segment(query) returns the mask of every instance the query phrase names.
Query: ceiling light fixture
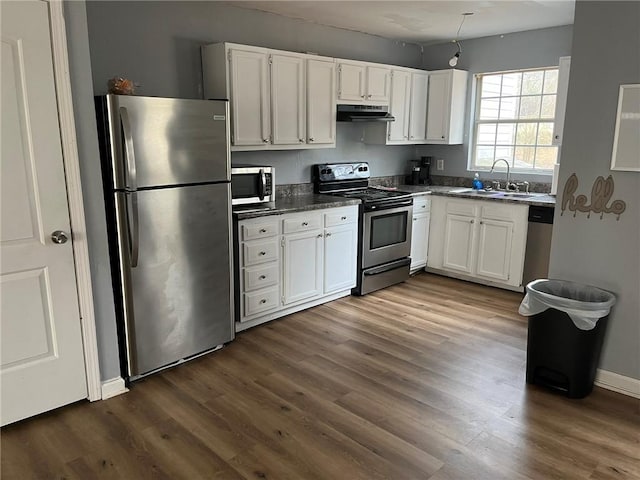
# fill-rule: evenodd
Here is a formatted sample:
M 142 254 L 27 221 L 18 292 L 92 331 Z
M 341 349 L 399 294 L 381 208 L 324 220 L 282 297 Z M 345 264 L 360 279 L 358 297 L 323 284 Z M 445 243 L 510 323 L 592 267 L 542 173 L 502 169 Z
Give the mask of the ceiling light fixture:
M 473 15 L 473 12 L 466 12 L 462 14 L 462 20 L 456 34 L 456 38 L 451 42 L 457 44 L 457 52 L 453 55 L 449 61 L 449 65 L 454 68 L 457 64 L 461 54 L 461 45 L 458 39 L 462 26 L 464 23 L 467 16 Z

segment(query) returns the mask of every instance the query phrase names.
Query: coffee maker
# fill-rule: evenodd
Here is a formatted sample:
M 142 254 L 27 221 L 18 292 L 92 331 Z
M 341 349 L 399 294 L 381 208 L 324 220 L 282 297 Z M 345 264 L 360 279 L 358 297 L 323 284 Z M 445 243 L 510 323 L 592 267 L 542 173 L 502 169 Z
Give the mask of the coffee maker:
M 431 185 L 430 169 L 432 162 L 433 157 L 429 156 L 424 156 L 417 160 L 411 160 L 411 174 L 407 178 L 407 183 L 411 185 Z

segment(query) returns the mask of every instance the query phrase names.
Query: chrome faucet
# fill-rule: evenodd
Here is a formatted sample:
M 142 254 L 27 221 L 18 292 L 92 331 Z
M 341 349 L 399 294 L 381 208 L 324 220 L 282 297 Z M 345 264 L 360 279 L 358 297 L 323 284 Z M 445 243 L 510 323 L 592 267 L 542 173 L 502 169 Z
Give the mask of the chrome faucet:
M 507 160 L 502 158 L 498 159 L 496 159 L 493 163 L 490 172 L 493 172 L 496 164 L 497 163 L 501 161 L 505 162 L 507 168 L 506 177 L 506 183 L 505 190 L 509 190 L 511 182 L 510 181 L 510 166 Z

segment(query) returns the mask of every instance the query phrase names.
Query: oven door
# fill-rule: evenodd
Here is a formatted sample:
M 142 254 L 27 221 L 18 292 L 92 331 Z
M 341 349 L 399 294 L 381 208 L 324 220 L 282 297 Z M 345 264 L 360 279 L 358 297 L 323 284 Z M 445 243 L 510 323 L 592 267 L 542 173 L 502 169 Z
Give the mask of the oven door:
M 409 256 L 411 248 L 412 221 L 412 205 L 398 207 L 380 208 L 373 211 L 365 211 L 363 221 L 362 268 L 367 268 L 383 264 Z

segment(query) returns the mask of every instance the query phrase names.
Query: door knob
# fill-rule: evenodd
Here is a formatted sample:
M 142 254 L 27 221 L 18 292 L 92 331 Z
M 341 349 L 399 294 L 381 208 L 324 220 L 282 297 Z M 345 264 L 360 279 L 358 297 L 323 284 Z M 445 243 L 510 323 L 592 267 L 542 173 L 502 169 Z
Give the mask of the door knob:
M 63 244 L 67 242 L 68 240 L 68 234 L 61 230 L 56 230 L 51 234 L 51 238 L 54 243 L 59 244 Z

